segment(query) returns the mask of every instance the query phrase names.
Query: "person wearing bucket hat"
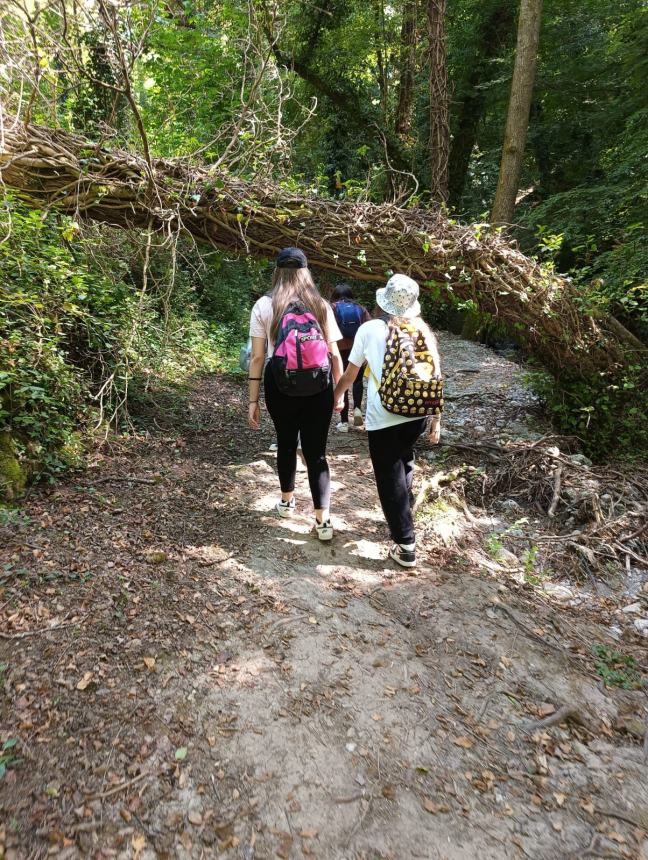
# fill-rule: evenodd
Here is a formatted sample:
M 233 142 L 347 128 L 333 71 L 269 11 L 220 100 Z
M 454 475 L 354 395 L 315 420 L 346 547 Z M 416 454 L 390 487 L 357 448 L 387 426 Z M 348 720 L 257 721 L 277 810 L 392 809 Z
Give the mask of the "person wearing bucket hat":
M 294 493 L 299 442 L 306 465 L 315 514 L 315 530 L 320 541 L 332 540 L 333 534 L 329 513 L 331 489 L 330 474 L 325 451 L 333 408 L 333 386 L 343 371 L 337 343 L 342 337 L 331 307 L 320 295 L 314 283 L 304 251 L 290 246 L 279 251 L 273 275 L 271 292 L 257 301 L 251 312 L 250 331 L 252 350 L 249 371 L 249 426 L 260 430 L 260 388 L 263 380 L 266 406 L 277 432 L 277 465 L 282 497 L 275 507 L 280 517 L 290 517 L 295 511 Z
M 335 389 L 336 411 L 342 409 L 344 393 L 351 387 L 361 366 L 366 362 L 369 369 L 365 423 L 368 433 L 369 449 L 380 501 L 393 541 L 389 556 L 401 566 L 412 569 L 416 565 L 412 483 L 414 464 L 414 444 L 428 426 L 428 418 L 399 415 L 384 408 L 379 391 L 390 326 L 404 323 L 423 337 L 426 349 L 431 359 L 435 376 L 440 376 L 440 361 L 436 339 L 421 317 L 418 284 L 406 274 L 394 274 L 383 288 L 376 290 L 376 302 L 380 311 L 379 317 L 365 323 L 358 329 L 350 355 L 348 366 Z M 439 417 L 433 418 L 429 441 L 439 442 Z

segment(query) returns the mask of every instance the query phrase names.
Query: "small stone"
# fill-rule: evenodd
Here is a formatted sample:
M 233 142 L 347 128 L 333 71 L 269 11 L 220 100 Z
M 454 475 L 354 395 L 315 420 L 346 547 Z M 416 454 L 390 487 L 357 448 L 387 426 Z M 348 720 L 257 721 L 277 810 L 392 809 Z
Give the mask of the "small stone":
M 638 633 L 644 637 L 648 638 L 648 617 L 643 619 L 638 619 L 634 621 L 634 626 Z
M 202 815 L 199 810 L 195 809 L 190 809 L 188 813 L 188 819 L 190 823 L 197 826 L 201 825 L 203 820 Z
M 642 608 L 642 604 L 640 602 L 636 602 L 626 606 L 622 608 L 622 612 L 630 614 L 631 613 L 636 613 L 640 612 Z
M 564 585 L 549 583 L 545 583 L 543 586 L 543 590 L 550 596 L 559 602 L 565 603 L 574 598 L 574 593 L 572 589 Z
M 515 554 L 503 547 L 499 552 L 497 557 L 497 561 L 509 567 L 518 567 L 520 564 L 519 560 Z
M 593 465 L 592 461 L 583 454 L 574 454 L 567 457 L 568 460 L 573 463 L 584 467 L 589 468 Z
M 633 716 L 619 716 L 614 723 L 616 729 L 625 733 L 639 740 L 644 738 L 646 731 L 646 725 L 643 720 Z

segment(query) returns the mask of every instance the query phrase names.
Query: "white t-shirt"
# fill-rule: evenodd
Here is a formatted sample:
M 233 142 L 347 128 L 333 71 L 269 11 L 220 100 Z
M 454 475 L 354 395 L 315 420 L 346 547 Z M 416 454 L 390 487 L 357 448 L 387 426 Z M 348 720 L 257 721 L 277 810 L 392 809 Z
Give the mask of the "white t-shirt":
M 271 326 L 273 313 L 272 306 L 272 300 L 270 296 L 264 294 L 255 304 L 252 309 L 251 314 L 249 336 L 254 337 L 265 338 L 267 346 L 267 359 L 272 356 L 274 349 L 274 343 L 271 337 Z M 343 336 L 339 328 L 332 307 L 326 302 L 327 316 L 324 334 L 327 343 L 343 340 Z
M 385 410 L 380 401 L 378 390 L 379 382 L 381 378 L 386 346 L 388 327 L 384 321 L 377 319 L 363 324 L 358 330 L 349 357 L 349 362 L 360 367 L 366 361 L 370 370 L 368 378 L 365 426 L 368 431 L 384 429 L 399 424 L 414 420 L 421 420 L 416 417 L 399 416 Z

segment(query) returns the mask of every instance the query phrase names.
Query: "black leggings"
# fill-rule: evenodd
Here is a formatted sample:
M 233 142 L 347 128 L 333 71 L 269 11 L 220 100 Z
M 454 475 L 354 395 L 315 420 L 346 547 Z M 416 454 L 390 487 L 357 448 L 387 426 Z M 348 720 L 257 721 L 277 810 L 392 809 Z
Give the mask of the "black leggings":
M 360 408 L 363 394 L 363 373 L 362 368 L 358 371 L 357 376 L 353 383 L 352 389 L 353 393 L 353 402 L 354 408 Z M 347 389 L 344 395 L 344 407 L 341 413 L 340 420 L 344 423 L 348 423 L 349 411 L 349 393 Z M 351 350 L 340 350 L 340 354 L 343 362 L 343 369 L 346 370 L 349 362 L 349 358 Z
M 319 394 L 303 397 L 286 396 L 278 389 L 269 364 L 264 372 L 265 398 L 266 406 L 276 428 L 277 440 L 277 465 L 281 489 L 285 493 L 294 491 L 295 482 L 298 434 L 300 437 L 302 450 L 307 468 L 314 509 L 324 509 L 330 506 L 330 473 L 325 454 L 327 440 L 333 408 L 333 385 Z
M 412 484 L 414 464 L 413 446 L 426 427 L 427 418 L 422 418 L 405 422 L 383 429 L 368 432 L 369 449 L 375 476 L 377 488 L 382 508 L 389 527 L 392 539 L 399 544 L 414 544 L 415 536 L 412 512 Z

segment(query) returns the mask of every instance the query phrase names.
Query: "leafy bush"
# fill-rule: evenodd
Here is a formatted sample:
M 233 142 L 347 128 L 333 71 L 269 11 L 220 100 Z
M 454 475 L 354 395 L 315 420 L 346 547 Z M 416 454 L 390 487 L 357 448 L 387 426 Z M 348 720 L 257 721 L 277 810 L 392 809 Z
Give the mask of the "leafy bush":
M 78 461 L 82 451 L 81 436 L 93 426 L 106 423 L 122 426 L 133 397 L 140 399 L 162 383 L 179 382 L 195 371 L 232 370 L 237 364 L 238 346 L 245 336 L 251 294 L 264 288 L 267 279 L 262 267 L 210 255 L 202 260 L 191 247 L 158 248 L 151 244 L 145 255 L 140 237 L 94 226 L 83 231 L 70 219 L 28 209 L 14 200 L 4 199 L 1 212 L 3 240 L 0 244 L 0 431 L 7 439 L 7 464 L 15 451 L 22 466 L 47 477 Z
M 645 371 L 643 365 L 630 366 L 621 382 L 617 378 L 613 384 L 602 375 L 598 380 L 562 379 L 559 386 L 552 377 L 540 370 L 530 370 L 527 375 L 528 382 L 541 399 L 559 432 L 581 438 L 587 453 L 596 459 L 603 460 L 614 454 L 630 458 L 645 456 L 648 451 L 648 394 L 642 381 Z

